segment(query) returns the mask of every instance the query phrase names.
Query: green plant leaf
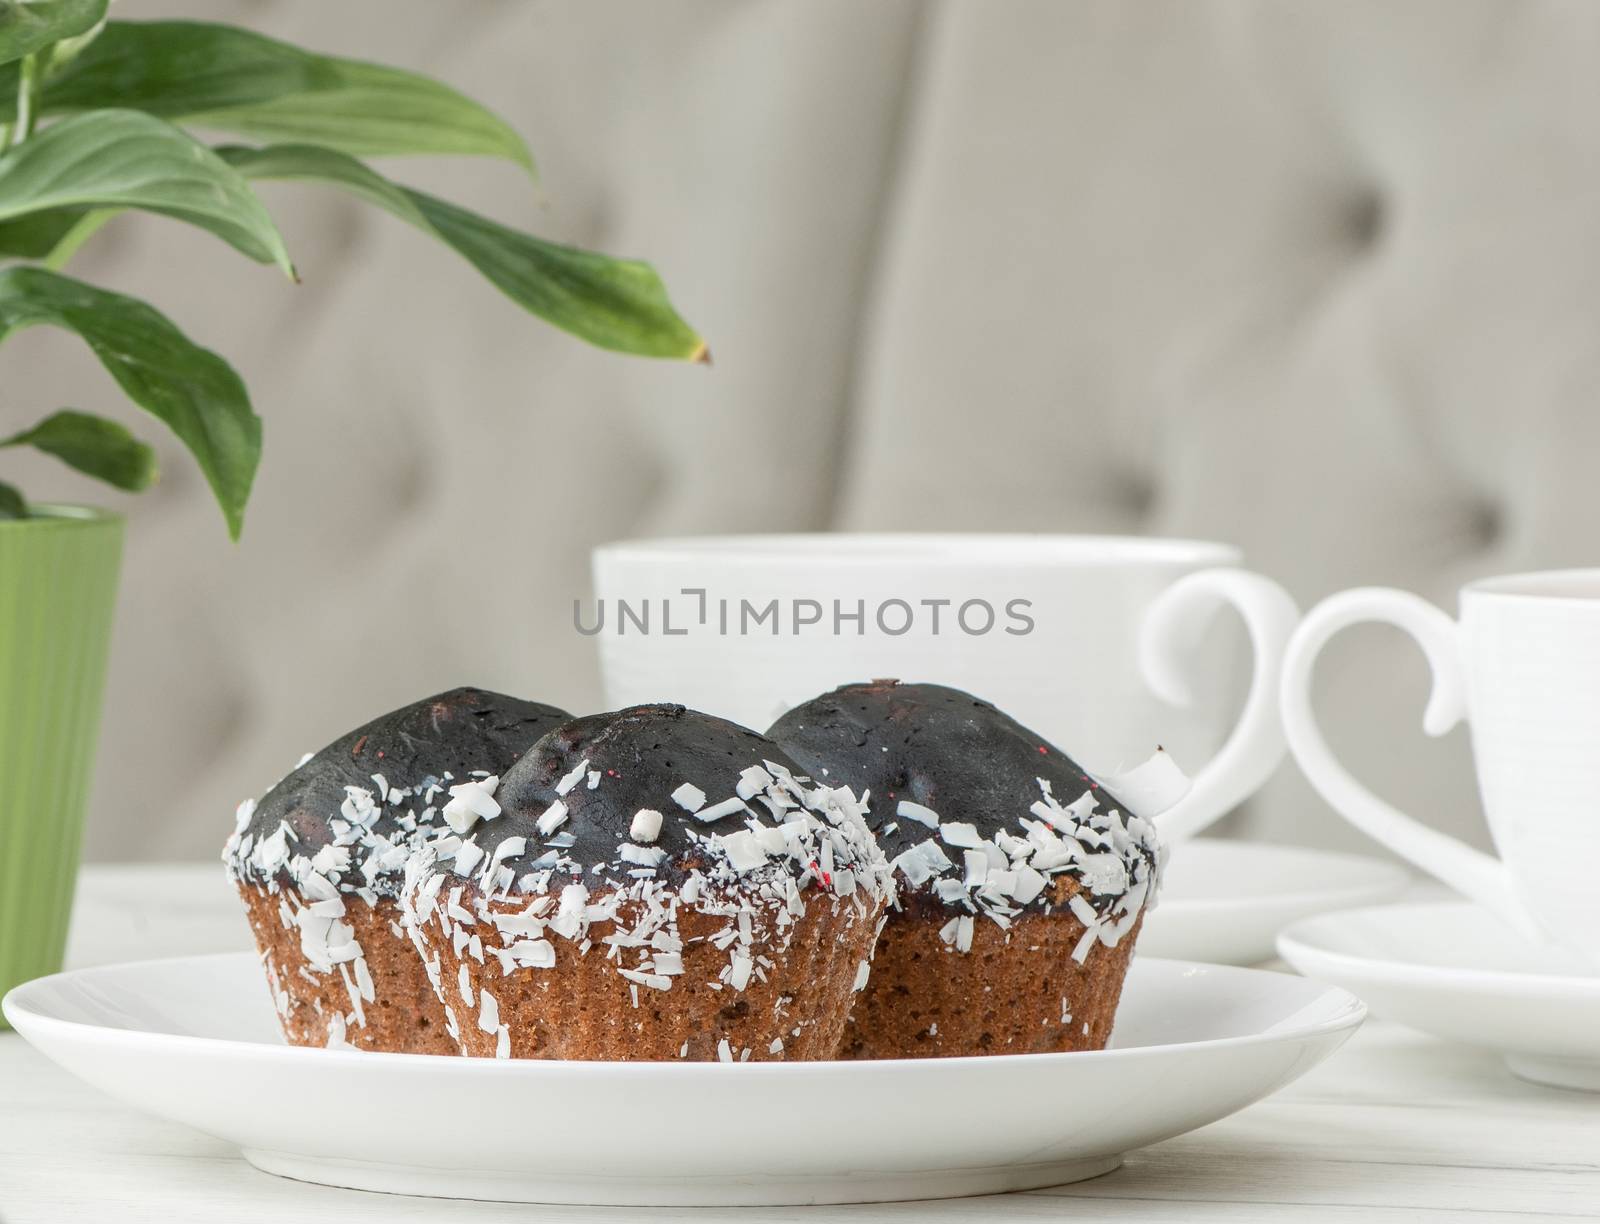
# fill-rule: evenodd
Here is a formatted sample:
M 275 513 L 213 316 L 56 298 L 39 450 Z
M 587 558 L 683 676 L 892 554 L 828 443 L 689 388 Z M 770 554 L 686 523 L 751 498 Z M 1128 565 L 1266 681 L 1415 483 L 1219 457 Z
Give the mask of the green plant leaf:
M 0 63 L 15 61 L 61 40 L 85 33 L 104 18 L 109 0 L 0 0 Z
M 109 221 L 122 213 L 122 209 L 111 208 L 103 209 L 61 208 L 32 213 L 0 224 L 0 257 L 11 256 L 39 261 L 52 270 L 60 271 L 82 245 Z
M 709 363 L 709 348 L 697 332 L 677 314 L 656 271 L 647 261 L 624 259 L 540 240 L 423 193 L 407 191 L 435 232 L 508 296 L 529 311 L 599 347 L 639 355 Z
M 315 54 L 253 32 L 225 25 L 184 21 L 108 22 L 102 34 L 46 85 L 42 113 L 64 113 L 106 107 L 130 107 L 165 118 L 259 139 L 317 143 L 359 156 L 418 154 L 465 154 L 505 158 L 533 171 L 533 159 L 524 141 L 498 116 L 455 90 L 426 77 L 390 67 Z M 11 115 L 16 81 L 0 67 L 0 123 Z
M 0 223 L 0 255 L 26 259 L 42 259 L 48 256 L 79 222 L 87 210 L 75 208 L 59 208 L 30 213 Z
M 20 491 L 10 485 L 0 482 L 0 520 L 28 518 L 27 504 Z
M 83 339 L 130 399 L 168 425 L 194 456 L 222 508 L 231 536 L 237 539 L 261 450 L 261 423 L 236 372 L 217 355 L 191 342 L 165 317 L 145 303 L 35 267 L 17 264 L 0 270 L 0 342 L 19 329 L 44 323 L 73 331 Z
M 243 177 L 213 152 L 170 123 L 134 110 L 101 110 L 57 122 L 0 156 L 0 222 L 53 209 L 134 207 L 174 217 L 212 231 L 254 260 L 277 263 L 291 278 L 295 275 L 282 239 L 265 208 Z
M 251 179 L 310 180 L 336 186 L 386 210 L 454 248 L 511 299 L 535 315 L 602 348 L 648 356 L 703 361 L 709 357 L 704 340 L 676 313 L 655 270 L 643 261 L 619 259 L 538 239 L 426 194 L 397 185 L 349 156 L 316 146 L 286 145 L 255 149 L 225 146 L 217 153 Z
M 75 469 L 126 491 L 140 491 L 150 486 L 159 475 L 156 452 L 118 422 L 74 410 L 61 410 L 44 419 L 30 429 L 0 441 L 0 447 L 27 445 L 56 457 Z

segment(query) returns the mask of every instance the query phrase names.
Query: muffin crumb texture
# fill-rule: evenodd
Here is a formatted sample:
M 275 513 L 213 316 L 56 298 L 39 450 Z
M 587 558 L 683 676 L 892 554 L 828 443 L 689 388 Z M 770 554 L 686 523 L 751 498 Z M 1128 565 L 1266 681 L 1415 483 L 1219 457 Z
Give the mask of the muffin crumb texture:
M 1007 930 L 990 923 L 975 926 L 971 948 L 963 953 L 940 937 L 938 922 L 897 920 L 886 923 L 875 950 L 870 990 L 858 995 L 836 1057 L 850 1059 L 908 1058 L 1101 1050 L 1109 1040 L 1126 970 L 1138 935 L 1136 928 L 1114 948 L 1098 948 L 1093 958 L 1080 963 L 1071 956 L 1086 930 L 1071 914 L 1028 914 Z

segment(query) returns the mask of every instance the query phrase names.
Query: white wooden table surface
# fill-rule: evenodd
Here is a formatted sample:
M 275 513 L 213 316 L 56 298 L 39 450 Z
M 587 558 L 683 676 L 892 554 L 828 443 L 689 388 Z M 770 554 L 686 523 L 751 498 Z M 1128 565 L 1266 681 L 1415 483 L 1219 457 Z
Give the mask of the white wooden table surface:
M 4 1224 L 285 1222 L 302 1220 L 407 1221 L 507 1221 L 796 1220 L 810 1222 L 1090 1219 L 1108 1221 L 1387 1221 L 1600 1219 L 1600 1097 L 1541 1088 L 1514 1080 L 1490 1054 L 1439 1042 L 1381 1021 L 1369 1021 L 1342 1052 L 1278 1096 L 1188 1136 L 1131 1155 L 1122 1169 L 1098 1179 L 1059 1189 L 979 1199 L 866 1207 L 641 1211 L 440 1202 L 332 1189 L 276 1179 L 249 1168 L 226 1143 L 123 1107 L 59 1071 L 10 1033 L 0 1034 L 0 1219 Z M 242 915 L 215 866 L 86 868 L 68 958 L 74 966 L 250 946 Z

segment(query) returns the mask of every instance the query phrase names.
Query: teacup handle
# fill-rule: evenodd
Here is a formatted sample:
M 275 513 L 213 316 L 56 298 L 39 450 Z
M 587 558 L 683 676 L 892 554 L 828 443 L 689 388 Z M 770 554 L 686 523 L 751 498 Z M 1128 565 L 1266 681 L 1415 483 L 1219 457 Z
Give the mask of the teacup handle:
M 1312 708 L 1310 687 L 1316 660 L 1329 640 L 1346 627 L 1365 622 L 1386 623 L 1404 630 L 1420 645 L 1431 667 L 1432 685 L 1422 724 L 1429 736 L 1441 736 L 1467 716 L 1466 684 L 1460 658 L 1459 627 L 1451 617 L 1413 593 L 1385 588 L 1359 588 L 1333 595 L 1312 609 L 1291 637 L 1284 659 L 1281 698 L 1283 720 L 1290 749 L 1312 785 L 1341 816 L 1380 843 L 1487 908 L 1525 934 L 1537 935 L 1537 925 L 1516 899 L 1506 866 L 1498 859 L 1430 827 L 1394 808 L 1355 779 L 1337 760 L 1320 731 Z
M 1216 611 L 1225 605 L 1234 608 L 1246 624 L 1254 652 L 1253 678 L 1241 715 L 1223 748 L 1193 777 L 1190 789 L 1178 803 L 1155 818 L 1160 831 L 1170 843 L 1189 838 L 1218 819 L 1260 788 L 1283 758 L 1285 743 L 1278 708 L 1278 684 L 1283 651 L 1299 617 L 1298 607 L 1282 586 L 1260 575 L 1239 569 L 1219 568 L 1189 574 L 1172 584 L 1153 601 L 1140 628 L 1139 666 L 1146 683 L 1157 696 L 1173 705 L 1188 706 L 1194 701 L 1181 665 Z

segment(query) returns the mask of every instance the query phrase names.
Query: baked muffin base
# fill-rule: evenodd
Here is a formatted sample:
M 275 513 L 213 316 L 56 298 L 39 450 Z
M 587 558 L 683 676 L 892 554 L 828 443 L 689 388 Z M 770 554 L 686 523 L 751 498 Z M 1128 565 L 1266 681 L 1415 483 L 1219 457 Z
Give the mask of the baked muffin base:
M 1068 909 L 1023 912 L 1005 930 L 986 916 L 975 915 L 971 950 L 963 952 L 941 940 L 939 931 L 954 913 L 929 897 L 913 896 L 903 902 L 907 908 L 889 913 L 875 950 L 870 980 L 858 997 L 835 1056 L 842 1059 L 916 1058 L 1099 1050 L 1109 1041 L 1119 999 L 1143 915 L 1114 948 L 1096 944 L 1081 965 L 1071 955 L 1087 929 Z
M 343 1041 L 353 1047 L 375 1051 L 456 1055 L 459 1050 L 447 1031 L 445 1015 L 413 946 L 403 930 L 400 905 L 393 899 L 380 897 L 374 906 L 357 895 L 345 894 L 343 920 L 352 928 L 371 980 L 374 999 L 360 1003 L 363 1023 L 343 1021 Z M 298 928 L 284 926 L 280 912 L 280 894 L 258 884 L 240 882 L 238 889 L 257 943 L 287 1041 L 292 1045 L 326 1047 L 341 1021 L 354 1011 L 349 989 L 337 966 L 332 973 L 317 970 L 302 952 Z M 355 982 L 353 964 L 344 966 Z
M 728 952 L 710 941 L 735 919 L 682 907 L 677 918 L 684 972 L 665 991 L 622 978 L 602 941 L 616 926 L 606 921 L 590 927 L 588 952 L 568 940 L 556 939 L 556 964 L 550 968 L 513 968 L 508 975 L 491 951 L 480 962 L 470 953 L 472 935 L 487 949 L 502 944 L 493 922 L 462 924 L 469 938 L 465 944 L 443 937 L 437 918 L 422 924 L 420 950 L 434 973 L 462 1053 L 468 1056 L 617 1061 L 814 1060 L 834 1057 L 852 1002 L 861 963 L 871 958 L 879 913 L 860 904 L 815 894 L 787 932 L 772 933 L 766 914 L 755 919 L 756 951 L 774 961 L 762 980 L 753 974 L 742 992 L 718 980 L 730 961 Z M 484 992 L 493 997 L 495 1028 L 482 1027 Z M 495 902 L 495 912 L 520 913 L 527 901 Z

